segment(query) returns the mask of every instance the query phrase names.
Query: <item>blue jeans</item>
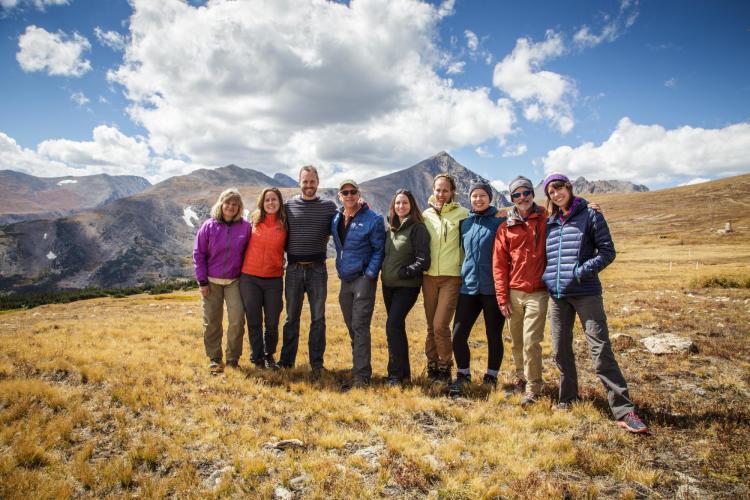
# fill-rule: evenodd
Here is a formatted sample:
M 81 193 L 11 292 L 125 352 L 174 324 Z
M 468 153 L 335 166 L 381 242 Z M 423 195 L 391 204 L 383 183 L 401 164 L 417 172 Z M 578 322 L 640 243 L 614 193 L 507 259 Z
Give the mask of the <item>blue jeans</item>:
M 326 328 L 325 319 L 325 305 L 327 293 L 327 271 L 325 261 L 307 266 L 291 264 L 287 267 L 285 288 L 286 318 L 283 328 L 283 341 L 279 364 L 286 367 L 294 367 L 298 348 L 300 329 L 300 320 L 305 293 L 308 297 L 311 318 L 308 345 L 310 365 L 312 369 L 323 368 L 324 354 L 326 345 L 325 332 Z

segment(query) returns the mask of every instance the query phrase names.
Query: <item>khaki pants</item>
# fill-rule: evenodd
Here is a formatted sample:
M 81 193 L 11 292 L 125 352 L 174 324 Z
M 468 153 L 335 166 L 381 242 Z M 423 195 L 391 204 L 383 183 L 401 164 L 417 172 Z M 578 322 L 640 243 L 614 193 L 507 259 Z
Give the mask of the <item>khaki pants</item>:
M 547 290 L 529 293 L 518 290 L 510 289 L 511 316 L 507 319 L 512 339 L 512 350 L 516 373 L 516 376 L 527 380 L 526 391 L 540 393 L 543 385 L 542 374 L 542 355 L 541 342 L 543 338 L 549 295 Z
M 243 347 L 244 325 L 244 309 L 240 291 L 240 280 L 238 279 L 229 285 L 220 285 L 209 282 L 210 292 L 208 296 L 202 297 L 204 318 L 203 317 L 204 335 L 204 343 L 207 356 L 213 361 L 222 362 L 223 311 L 225 301 L 228 315 L 226 362 L 236 362 L 240 359 Z
M 427 327 L 427 336 L 425 344 L 425 353 L 429 364 L 436 365 L 441 368 L 451 368 L 453 351 L 450 324 L 453 318 L 456 308 L 461 285 L 461 278 L 457 276 L 436 276 L 424 275 L 422 288 Z

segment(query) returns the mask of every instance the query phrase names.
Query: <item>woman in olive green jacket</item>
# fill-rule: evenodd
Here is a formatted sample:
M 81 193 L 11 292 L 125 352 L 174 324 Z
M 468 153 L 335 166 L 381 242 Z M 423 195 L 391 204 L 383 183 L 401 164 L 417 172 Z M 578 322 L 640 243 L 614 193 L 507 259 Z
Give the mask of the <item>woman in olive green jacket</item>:
M 399 386 L 408 383 L 411 377 L 405 319 L 415 303 L 419 294 L 424 272 L 430 265 L 430 238 L 415 200 L 411 192 L 405 189 L 399 189 L 395 194 L 390 204 L 388 219 L 389 230 L 387 234 L 384 259 L 382 267 L 382 290 L 387 314 L 386 331 L 388 347 L 388 385 Z
M 453 357 L 450 323 L 455 312 L 461 284 L 461 269 L 463 254 L 460 243 L 460 221 L 467 217 L 469 211 L 455 201 L 456 187 L 455 181 L 449 174 L 438 174 L 433 181 L 433 194 L 429 200 L 430 207 L 423 212 L 424 221 L 430 236 L 430 248 L 431 264 L 424 276 L 422 287 L 427 326 L 427 335 L 425 348 L 428 364 L 428 376 L 431 380 L 449 383 L 451 379 L 452 355 Z

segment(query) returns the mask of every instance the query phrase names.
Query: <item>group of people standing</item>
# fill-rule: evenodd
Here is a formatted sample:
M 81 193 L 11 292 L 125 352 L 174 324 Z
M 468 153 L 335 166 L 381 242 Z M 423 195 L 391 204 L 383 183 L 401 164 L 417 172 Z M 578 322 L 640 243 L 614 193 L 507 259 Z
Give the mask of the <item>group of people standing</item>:
M 304 166 L 299 173 L 300 194 L 284 202 L 278 188 L 263 189 L 249 222 L 242 217 L 244 207 L 240 194 L 232 188 L 223 192 L 196 236 L 193 258 L 204 306 L 204 341 L 212 373 L 223 372 L 224 366 L 237 367 L 242 354 L 245 317 L 248 325 L 252 361 L 257 368 L 292 368 L 295 363 L 299 340 L 300 320 L 305 293 L 310 306 L 309 359 L 313 379 L 321 377 L 326 343 L 325 307 L 327 291 L 326 250 L 331 236 L 336 250 L 336 270 L 341 283 L 338 302 L 351 339 L 353 367 L 344 389 L 369 386 L 372 375 L 370 326 L 375 304 L 378 275 L 382 280 L 388 350 L 387 383 L 392 386 L 406 385 L 412 380 L 405 320 L 422 291 L 427 328 L 425 344 L 428 380 L 445 384 L 450 395 L 460 395 L 471 386 L 469 335 L 481 312 L 484 319 L 488 350 L 487 367 L 482 384 L 495 388 L 504 352 L 502 334 L 505 320 L 509 325 L 515 369 L 514 388 L 523 393 L 521 405 L 536 404 L 543 388 L 541 343 L 549 316 L 554 360 L 561 374 L 557 409 L 566 410 L 579 398 L 572 334 L 576 314 L 580 317 L 597 374 L 607 390 L 610 407 L 619 425 L 632 433 L 648 432 L 629 397 L 627 385 L 611 350 L 598 273 L 614 260 L 615 250 L 607 224 L 598 207 L 574 195 L 571 183 L 563 174 L 551 174 L 543 182 L 548 208 L 536 205 L 532 181 L 520 175 L 509 184 L 512 207 L 504 217 L 492 203 L 493 190 L 486 182 L 476 182 L 469 187 L 470 210 L 456 202 L 456 182 L 448 173 L 435 176 L 427 210 L 421 211 L 411 191 L 399 188 L 390 202 L 386 221 L 367 206 L 354 179 L 340 182 L 338 193 L 342 206 L 317 196 L 319 179 L 316 167 Z M 284 299 L 286 310 L 281 351 L 277 363 L 278 327 Z M 225 357 L 222 352 L 222 316 L 224 302 L 229 316 Z M 457 366 L 455 380 L 452 375 L 453 359 Z

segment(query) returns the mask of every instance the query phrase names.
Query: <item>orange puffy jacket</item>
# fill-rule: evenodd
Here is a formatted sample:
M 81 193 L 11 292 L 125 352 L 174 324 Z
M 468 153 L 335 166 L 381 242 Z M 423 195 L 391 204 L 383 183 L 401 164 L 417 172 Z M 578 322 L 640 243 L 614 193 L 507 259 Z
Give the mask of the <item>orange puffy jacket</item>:
M 509 302 L 509 290 L 514 289 L 523 291 L 528 293 L 547 289 L 542 279 L 546 263 L 546 251 L 545 246 L 547 213 L 545 209 L 535 204 L 531 213 L 525 222 L 514 209 L 509 212 L 507 221 L 503 222 L 496 234 L 493 256 L 493 273 L 498 304 L 504 304 Z
M 267 214 L 263 221 L 257 224 L 253 224 L 251 238 L 245 253 L 242 269 L 242 273 L 263 278 L 282 277 L 284 270 L 284 251 L 287 235 L 287 230 L 278 220 L 276 214 Z

